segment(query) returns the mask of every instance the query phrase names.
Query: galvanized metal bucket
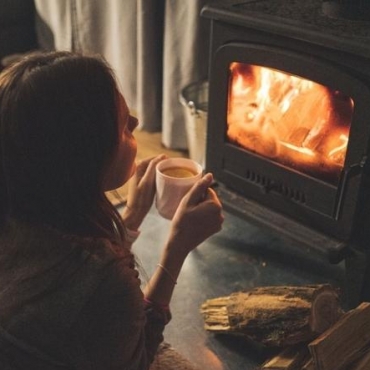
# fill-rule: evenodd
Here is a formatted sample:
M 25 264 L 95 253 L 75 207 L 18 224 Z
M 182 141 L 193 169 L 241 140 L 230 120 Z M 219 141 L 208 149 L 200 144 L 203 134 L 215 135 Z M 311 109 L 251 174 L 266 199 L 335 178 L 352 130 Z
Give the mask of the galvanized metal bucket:
M 180 102 L 185 108 L 187 141 L 188 143 L 189 157 L 201 164 L 202 167 L 205 168 L 206 135 L 207 128 L 208 104 L 208 81 L 199 81 L 186 86 L 181 92 L 180 97 Z

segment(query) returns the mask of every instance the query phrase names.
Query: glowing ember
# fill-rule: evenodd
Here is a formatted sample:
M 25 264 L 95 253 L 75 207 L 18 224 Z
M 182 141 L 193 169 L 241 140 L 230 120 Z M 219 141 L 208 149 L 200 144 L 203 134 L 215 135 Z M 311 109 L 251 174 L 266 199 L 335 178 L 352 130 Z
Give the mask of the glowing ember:
M 316 154 L 313 151 L 307 148 L 302 147 L 298 147 L 294 145 L 288 143 L 280 142 L 280 144 L 286 146 L 288 148 L 298 152 L 301 153 L 311 156 L 313 156 Z
M 309 168 L 309 172 L 319 176 L 322 172 L 334 174 L 337 178 L 343 167 L 348 143 L 348 139 L 354 104 L 352 99 L 338 92 L 311 81 L 279 71 L 264 67 L 233 62 L 230 66 L 230 82 L 227 123 L 228 127 L 227 133 L 229 140 L 244 148 L 257 153 L 304 172 Z
M 340 138 L 343 142 L 343 144 L 331 150 L 328 155 L 330 158 L 334 157 L 335 154 L 339 153 L 344 150 L 346 149 L 348 142 L 348 136 L 344 135 L 340 135 L 339 140 Z

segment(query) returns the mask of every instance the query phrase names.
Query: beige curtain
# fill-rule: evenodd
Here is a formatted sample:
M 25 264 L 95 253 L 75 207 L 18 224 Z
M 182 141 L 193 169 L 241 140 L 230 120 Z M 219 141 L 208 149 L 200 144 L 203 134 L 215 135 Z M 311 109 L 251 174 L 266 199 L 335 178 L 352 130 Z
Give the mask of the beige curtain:
M 162 131 L 162 142 L 167 148 L 180 149 L 187 148 L 185 128 L 185 109 L 178 100 L 181 90 L 190 83 L 202 80 L 207 78 L 208 62 L 209 25 L 207 20 L 200 17 L 200 11 L 207 1 L 203 0 L 35 0 L 37 15 L 37 26 L 39 42 L 43 49 L 74 50 L 102 54 L 113 67 L 130 108 L 137 113 L 140 121 L 140 129 L 153 132 Z

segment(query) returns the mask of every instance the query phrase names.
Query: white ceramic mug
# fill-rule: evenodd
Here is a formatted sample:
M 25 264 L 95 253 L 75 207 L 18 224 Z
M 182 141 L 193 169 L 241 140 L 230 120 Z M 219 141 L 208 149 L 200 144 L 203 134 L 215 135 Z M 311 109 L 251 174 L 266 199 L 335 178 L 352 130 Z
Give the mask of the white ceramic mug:
M 161 216 L 167 219 L 172 219 L 177 209 L 179 204 L 183 197 L 190 189 L 202 176 L 202 166 L 192 159 L 176 157 L 177 158 L 168 158 L 158 163 L 156 167 L 156 208 Z

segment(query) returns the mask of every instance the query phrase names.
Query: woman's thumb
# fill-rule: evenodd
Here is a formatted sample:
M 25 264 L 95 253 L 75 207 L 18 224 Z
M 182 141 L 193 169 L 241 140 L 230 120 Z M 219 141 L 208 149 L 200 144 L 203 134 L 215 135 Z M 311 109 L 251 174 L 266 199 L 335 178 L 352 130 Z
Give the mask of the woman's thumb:
M 210 173 L 208 173 L 202 177 L 191 189 L 189 193 L 188 204 L 193 205 L 195 205 L 199 203 L 204 200 L 207 193 L 207 190 L 212 183 L 213 181 L 213 175 Z

